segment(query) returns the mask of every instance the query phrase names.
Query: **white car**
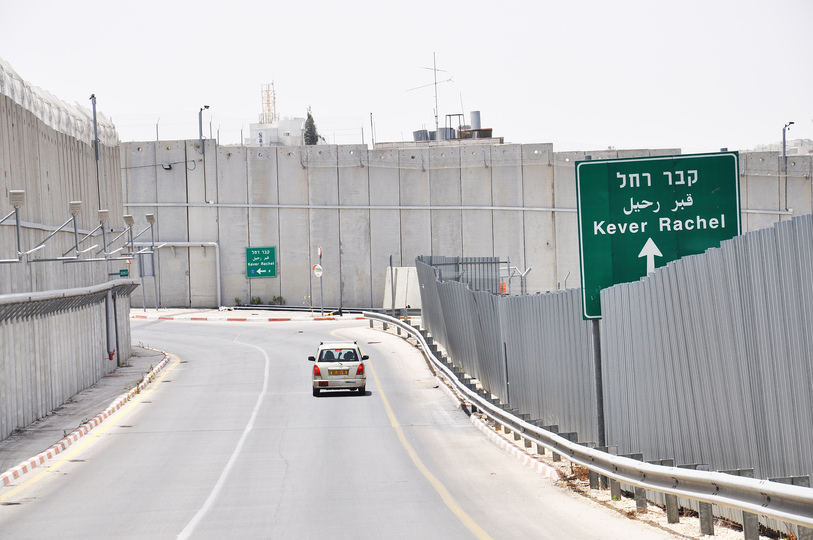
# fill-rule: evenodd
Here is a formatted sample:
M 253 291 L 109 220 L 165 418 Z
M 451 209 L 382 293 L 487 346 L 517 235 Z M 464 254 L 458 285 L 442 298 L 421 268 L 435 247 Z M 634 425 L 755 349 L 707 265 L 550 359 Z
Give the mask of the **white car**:
M 364 361 L 368 359 L 368 355 L 364 355 L 356 342 L 339 341 L 337 342 L 322 342 L 317 350 L 316 356 L 309 356 L 309 361 L 315 362 L 312 372 L 312 381 L 313 395 L 318 396 L 322 390 L 331 389 L 356 389 L 362 396 L 366 390 L 366 371 Z

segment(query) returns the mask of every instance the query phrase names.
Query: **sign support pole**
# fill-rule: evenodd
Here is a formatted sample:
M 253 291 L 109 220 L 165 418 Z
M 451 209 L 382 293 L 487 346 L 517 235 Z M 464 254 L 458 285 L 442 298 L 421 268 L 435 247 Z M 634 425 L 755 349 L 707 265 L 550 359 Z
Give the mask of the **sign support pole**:
M 321 273 L 319 278 L 320 282 L 320 312 L 322 317 L 324 317 L 324 312 L 323 289 L 323 278 Z M 320 245 L 318 255 L 320 268 L 321 267 L 322 257 L 322 251 Z
M 603 390 L 601 349 L 600 324 L 600 319 L 592 319 L 594 359 L 594 368 L 596 391 L 597 415 L 597 434 L 598 440 L 597 445 L 600 447 L 606 447 L 606 441 L 603 392 Z

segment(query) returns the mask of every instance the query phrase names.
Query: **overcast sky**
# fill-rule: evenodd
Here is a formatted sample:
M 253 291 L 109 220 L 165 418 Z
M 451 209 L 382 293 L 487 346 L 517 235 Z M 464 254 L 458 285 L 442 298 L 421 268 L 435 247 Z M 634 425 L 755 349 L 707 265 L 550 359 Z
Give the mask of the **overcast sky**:
M 554 1 L 413 0 L 406 2 L 185 1 L 143 0 L 138 2 L 1 0 L 0 56 L 24 79 L 68 102 L 90 107 L 89 95 L 96 94 L 98 109 L 114 121 L 121 140 L 155 140 L 157 123 L 160 139 L 197 139 L 199 108 L 206 104 L 204 133 L 220 131 L 220 143 L 235 143 L 262 112 L 261 85 L 274 81 L 279 115 L 304 117 L 309 106 L 321 134 L 334 144 L 371 143 L 371 112 L 376 142 L 411 139 L 413 130 L 435 128 L 433 54 L 437 61 L 439 121 L 443 127 L 447 115 L 481 110 L 482 125 L 513 143 L 552 142 L 555 151 L 615 148 L 682 148 L 683 153 L 746 149 L 780 140 L 784 123 L 794 121 L 788 139 L 813 137 L 813 0 Z

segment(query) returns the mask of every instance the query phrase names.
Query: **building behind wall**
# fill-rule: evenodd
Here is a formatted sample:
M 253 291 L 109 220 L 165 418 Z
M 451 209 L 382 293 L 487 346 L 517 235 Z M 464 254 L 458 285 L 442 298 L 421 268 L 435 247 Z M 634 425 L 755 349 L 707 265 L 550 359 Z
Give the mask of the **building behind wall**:
M 304 143 L 304 132 L 305 118 L 286 118 L 270 123 L 255 123 L 250 125 L 249 132 L 249 136 L 245 141 L 245 146 L 251 147 L 256 146 L 262 147 L 266 146 L 302 146 Z

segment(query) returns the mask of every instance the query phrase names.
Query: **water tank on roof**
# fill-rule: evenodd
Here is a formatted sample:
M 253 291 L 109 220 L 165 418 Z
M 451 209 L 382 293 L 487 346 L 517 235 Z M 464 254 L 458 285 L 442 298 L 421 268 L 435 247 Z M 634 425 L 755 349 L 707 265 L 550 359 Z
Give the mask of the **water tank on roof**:
M 438 140 L 450 140 L 455 138 L 455 131 L 453 128 L 445 127 L 438 127 Z
M 417 142 L 428 141 L 429 139 L 429 134 L 428 130 L 424 129 L 420 130 L 418 130 L 413 132 L 413 141 Z
M 471 130 L 479 130 L 481 127 L 480 111 L 471 111 L 470 114 Z

